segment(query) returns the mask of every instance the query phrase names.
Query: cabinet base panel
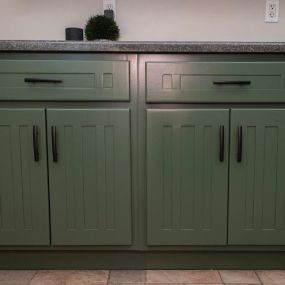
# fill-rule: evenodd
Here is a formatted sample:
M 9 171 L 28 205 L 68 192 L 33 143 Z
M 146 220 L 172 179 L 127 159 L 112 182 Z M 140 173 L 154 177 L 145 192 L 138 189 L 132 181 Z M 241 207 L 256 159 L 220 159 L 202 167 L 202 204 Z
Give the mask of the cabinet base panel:
M 285 269 L 285 252 L 126 252 L 72 251 L 73 252 L 63 251 L 50 252 L 44 251 L 2 251 L 0 254 L 0 269 L 79 269 L 146 269 Z

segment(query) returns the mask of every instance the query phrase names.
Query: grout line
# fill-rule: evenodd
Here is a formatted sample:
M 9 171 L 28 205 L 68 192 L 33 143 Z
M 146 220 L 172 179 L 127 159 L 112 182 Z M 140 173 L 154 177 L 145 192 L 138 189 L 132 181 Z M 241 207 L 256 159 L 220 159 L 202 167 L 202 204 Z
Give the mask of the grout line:
M 217 270 L 219 275 L 222 282 L 221 284 L 225 284 L 223 280 L 221 275 L 220 270 Z
M 39 270 L 36 270 L 35 273 L 29 281 L 27 285 L 30 285 L 32 281 L 36 276 L 39 272 Z
M 106 285 L 108 285 L 110 280 L 111 270 L 108 270 L 108 276 L 107 280 Z
M 255 273 L 257 277 L 260 282 L 260 284 L 264 284 L 259 276 L 257 272 L 257 270 L 254 270 Z
M 144 275 L 144 279 L 143 279 L 145 284 L 147 284 L 147 273 L 148 269 L 144 269 L 143 271 Z

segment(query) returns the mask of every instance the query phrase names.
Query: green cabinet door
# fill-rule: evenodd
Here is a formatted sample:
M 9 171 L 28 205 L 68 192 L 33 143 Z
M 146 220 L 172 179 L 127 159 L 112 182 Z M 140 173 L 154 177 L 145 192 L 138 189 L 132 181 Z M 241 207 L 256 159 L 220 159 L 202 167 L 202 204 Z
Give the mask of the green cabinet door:
M 50 244 L 49 235 L 48 185 L 47 178 L 46 143 L 45 113 L 42 109 L 0 109 L 0 211 L 0 245 L 46 245 Z
M 131 245 L 131 186 L 130 153 L 130 126 L 128 109 L 117 110 L 105 109 L 67 109 L 49 109 L 47 113 L 48 121 L 48 135 L 50 182 L 52 245 Z
M 227 241 L 227 210 L 228 188 L 228 154 L 229 110 L 178 110 L 166 110 L 152 109 L 147 111 L 147 201 L 148 245 L 224 245 Z
M 266 245 L 285 245 L 285 110 L 268 109 L 264 110 L 248 109 L 244 110 L 234 109 L 231 116 L 231 148 L 229 210 L 229 244 Z M 237 155 L 238 146 L 240 146 L 241 155 L 239 162 Z M 240 143 L 238 143 L 238 129 L 241 129 Z

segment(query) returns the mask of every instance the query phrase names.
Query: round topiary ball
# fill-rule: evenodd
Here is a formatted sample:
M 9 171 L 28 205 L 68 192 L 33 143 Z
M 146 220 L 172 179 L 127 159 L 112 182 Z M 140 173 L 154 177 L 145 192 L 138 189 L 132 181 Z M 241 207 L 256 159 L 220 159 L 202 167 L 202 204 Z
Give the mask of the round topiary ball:
M 115 21 L 111 18 L 107 17 L 103 15 L 97 15 L 89 18 L 85 27 L 85 35 L 87 40 L 107 39 L 108 40 L 117 40 L 119 37 L 119 28 Z

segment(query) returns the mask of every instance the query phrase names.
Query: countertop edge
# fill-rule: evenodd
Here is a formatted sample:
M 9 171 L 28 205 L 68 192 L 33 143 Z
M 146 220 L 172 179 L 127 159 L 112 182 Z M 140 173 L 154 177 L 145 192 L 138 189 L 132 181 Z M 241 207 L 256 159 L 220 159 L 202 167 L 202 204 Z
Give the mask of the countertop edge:
M 144 41 L 138 42 L 116 41 L 118 42 L 104 41 L 98 41 L 90 42 L 84 41 L 80 42 L 70 41 L 43 41 L 9 40 L 0 40 L 0 52 L 86 52 L 109 53 L 276 53 L 285 53 L 285 42 L 146 42 Z

